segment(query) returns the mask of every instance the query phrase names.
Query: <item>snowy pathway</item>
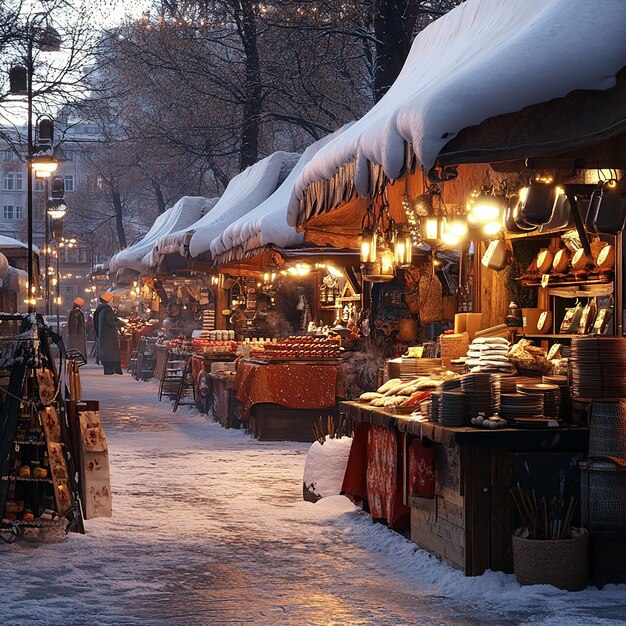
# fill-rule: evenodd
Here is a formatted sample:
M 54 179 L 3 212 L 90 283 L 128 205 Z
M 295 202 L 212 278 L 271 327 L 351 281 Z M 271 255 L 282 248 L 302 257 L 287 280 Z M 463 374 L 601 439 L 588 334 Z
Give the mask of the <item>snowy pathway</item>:
M 173 415 L 169 404 L 156 402 L 156 385 L 132 381 L 128 376 L 106 378 L 92 365 L 82 369 L 84 398 L 100 400 L 109 443 L 114 497 L 114 518 L 88 521 L 86 536 L 72 535 L 62 543 L 0 545 L 0 624 L 88 625 L 277 624 L 301 625 L 362 624 L 624 624 L 619 618 L 626 615 L 626 586 L 566 594 L 549 587 L 520 589 L 512 577 L 494 573 L 471 580 L 429 558 L 423 551 L 352 508 L 344 498 L 332 498 L 315 505 L 301 501 L 306 444 L 255 442 L 242 432 L 226 430 L 187 408 Z

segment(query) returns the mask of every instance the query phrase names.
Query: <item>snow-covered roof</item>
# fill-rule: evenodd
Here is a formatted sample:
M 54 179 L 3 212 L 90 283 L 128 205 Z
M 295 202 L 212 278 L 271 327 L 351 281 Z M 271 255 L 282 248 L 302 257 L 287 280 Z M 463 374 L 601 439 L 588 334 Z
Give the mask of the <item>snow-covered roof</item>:
M 289 175 L 276 191 L 267 199 L 247 214 L 229 225 L 211 243 L 210 250 L 213 257 L 221 256 L 220 261 L 230 261 L 240 259 L 268 245 L 274 245 L 282 248 L 301 244 L 304 240 L 304 235 L 287 224 L 287 211 L 294 184 L 303 169 L 319 150 L 343 132 L 346 126 L 312 144 L 306 149 Z
M 141 263 L 144 268 L 156 267 L 161 254 L 182 253 L 181 247 L 185 238 L 186 234 L 195 223 L 210 212 L 216 205 L 220 199 L 218 196 L 205 201 L 201 211 L 194 222 L 185 226 L 180 226 L 175 230 L 171 231 L 156 238 L 151 248 L 143 257 Z
M 487 119 L 566 95 L 574 90 L 605 90 L 615 86 L 615 74 L 626 65 L 626 38 L 624 34 L 626 3 L 621 0 L 468 0 L 434 22 L 416 37 L 406 62 L 396 81 L 382 99 L 347 131 L 320 151 L 306 167 L 296 183 L 289 213 L 289 223 L 296 226 L 299 201 L 311 183 L 333 178 L 342 167 L 354 161 L 354 186 L 359 195 L 369 195 L 369 162 L 381 166 L 389 179 L 396 179 L 401 173 L 406 159 L 406 143 L 410 144 L 419 164 L 428 170 L 433 166 L 441 149 L 464 128 L 478 124 Z
M 192 257 L 197 257 L 209 252 L 212 241 L 232 223 L 248 213 L 268 198 L 287 177 L 298 161 L 301 155 L 279 151 L 274 153 L 245 170 L 232 179 L 220 199 L 211 212 L 204 216 L 192 227 L 193 233 L 189 241 L 189 251 Z
M 28 247 L 27 243 L 21 241 L 5 235 L 0 235 L 0 250 L 20 248 L 27 249 Z M 39 255 L 39 249 L 37 246 L 33 246 L 33 253 Z
M 202 217 L 208 209 L 216 203 L 217 199 L 210 200 L 202 197 L 184 196 L 175 205 L 168 209 L 156 219 L 149 231 L 142 239 L 121 251 L 112 257 L 110 263 L 110 270 L 114 272 L 127 268 L 139 272 L 143 270 L 142 259 L 151 251 L 157 240 L 181 229 L 186 229 Z

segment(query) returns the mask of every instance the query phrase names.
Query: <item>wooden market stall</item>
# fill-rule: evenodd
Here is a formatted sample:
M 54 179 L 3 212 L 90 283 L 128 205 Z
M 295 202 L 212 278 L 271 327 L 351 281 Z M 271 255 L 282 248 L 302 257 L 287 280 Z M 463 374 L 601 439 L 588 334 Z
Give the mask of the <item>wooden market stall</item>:
M 535 14 L 501 7 L 483 14 L 484 4 L 470 0 L 426 28 L 415 40 L 405 68 L 386 96 L 302 172 L 290 208 L 289 223 L 305 233 L 305 240 L 320 245 L 361 246 L 366 273 L 391 247 L 399 270 L 397 243 L 406 229 L 415 243 L 428 244 L 436 261 L 447 246 L 460 248 L 458 323 L 476 314 L 478 325 L 468 333 L 459 357 L 427 372 L 413 373 L 340 408 L 355 422 L 355 436 L 343 490 L 392 527 L 410 529 L 412 540 L 471 576 L 490 569 L 511 571 L 513 533 L 522 524 L 513 488 L 520 485 L 535 498 L 573 499 L 566 527 L 580 522 L 591 535 L 591 575 L 597 583 L 626 581 L 624 566 L 604 548 L 601 559 L 594 546 L 611 544 L 616 555 L 626 543 L 626 519 L 600 519 L 589 484 L 601 480 L 592 460 L 581 463 L 591 451 L 623 458 L 626 452 L 610 443 L 592 447 L 584 406 L 590 406 L 592 442 L 599 435 L 594 417 L 604 396 L 616 414 L 624 393 L 621 373 L 610 375 L 610 364 L 623 364 L 623 230 L 625 217 L 626 50 L 612 20 L 624 20 L 619 8 L 600 17 L 580 1 L 575 15 L 558 14 L 559 33 L 519 68 L 518 45 L 533 51 Z M 587 18 L 597 24 L 613 44 L 574 58 L 564 44 Z M 420 404 L 409 404 L 421 391 L 402 392 L 412 384 L 429 390 Z M 458 221 L 473 244 L 460 242 L 452 227 Z M 476 62 L 458 66 L 457 58 L 471 58 L 479 47 L 482 53 Z M 470 372 L 460 377 L 444 370 L 452 364 Z M 547 3 L 541 19 L 558 10 L 558 3 Z M 572 405 L 564 402 L 551 414 L 559 396 L 572 396 Z M 496 405 L 509 420 L 489 419 Z M 484 49 L 485 32 L 499 45 Z M 459 107 L 449 104 L 459 94 L 466 94 Z M 464 330 L 457 325 L 456 342 L 462 343 Z M 410 353 L 403 366 L 421 359 Z M 618 465 L 604 470 L 621 475 Z M 612 496 L 624 500 L 623 488 Z M 512 39 L 507 24 L 519 34 Z M 625 427 L 617 418 L 611 427 Z M 544 537 L 553 536 L 545 523 Z

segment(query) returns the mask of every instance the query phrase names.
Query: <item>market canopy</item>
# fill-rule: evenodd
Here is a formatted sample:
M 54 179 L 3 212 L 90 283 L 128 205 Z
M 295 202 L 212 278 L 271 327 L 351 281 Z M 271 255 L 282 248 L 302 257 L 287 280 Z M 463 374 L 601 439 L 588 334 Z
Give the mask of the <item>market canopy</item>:
M 28 249 L 28 245 L 21 241 L 5 235 L 0 235 L 0 250 L 4 251 L 9 250 Z M 37 246 L 33 246 L 33 250 L 34 254 L 39 254 L 39 250 Z
M 608 90 L 616 85 L 616 75 L 626 64 L 626 38 L 624 34 L 624 2 L 620 0 L 511 0 L 468 0 L 426 28 L 416 37 L 406 62 L 396 81 L 382 99 L 362 118 L 318 153 L 304 169 L 295 186 L 288 217 L 289 225 L 301 227 L 311 217 L 322 214 L 359 195 L 370 196 L 380 181 L 398 179 L 409 164 L 425 170 L 432 168 L 444 146 L 464 130 L 488 119 L 566 96 L 576 90 Z M 586 115 L 584 108 L 578 115 Z
M 287 223 L 287 212 L 290 198 L 293 191 L 294 183 L 306 165 L 320 149 L 342 133 L 346 126 L 311 145 L 304 152 L 283 183 L 271 196 L 247 214 L 229 225 L 212 242 L 210 248 L 211 254 L 218 264 L 242 260 L 261 254 L 267 246 L 271 245 L 280 248 L 289 248 L 303 243 L 305 236 Z
M 161 238 L 181 229 L 186 229 L 198 220 L 216 203 L 217 199 L 208 199 L 201 197 L 184 196 L 176 204 L 157 217 L 154 223 L 146 235 L 140 240 L 113 256 L 110 262 L 110 271 L 117 273 L 121 270 L 128 269 L 138 273 L 142 272 L 144 268 L 143 261 L 144 257 L 151 252 L 156 242 Z
M 211 212 L 206 215 L 193 225 L 189 239 L 189 252 L 192 258 L 202 257 L 203 261 L 210 257 L 211 243 L 231 224 L 257 207 L 276 191 L 277 187 L 283 183 L 300 158 L 299 154 L 278 151 L 274 153 L 245 170 L 231 180 L 220 199 Z

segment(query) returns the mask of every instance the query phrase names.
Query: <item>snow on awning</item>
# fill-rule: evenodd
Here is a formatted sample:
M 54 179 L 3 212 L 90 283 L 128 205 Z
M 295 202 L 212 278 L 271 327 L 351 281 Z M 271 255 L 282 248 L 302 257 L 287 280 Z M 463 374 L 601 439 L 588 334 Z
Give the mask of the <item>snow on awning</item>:
M 287 210 L 295 182 L 305 166 L 321 148 L 343 132 L 344 127 L 309 146 L 304 152 L 281 186 L 268 198 L 249 213 L 232 223 L 218 236 L 212 242 L 210 248 L 211 254 L 219 263 L 240 260 L 260 253 L 266 246 L 273 245 L 280 248 L 295 246 L 303 243 L 305 236 L 287 224 Z
M 142 258 L 142 266 L 145 268 L 152 268 L 158 266 L 159 255 L 172 254 L 183 254 L 182 248 L 185 237 L 191 227 L 199 220 L 210 212 L 216 205 L 220 199 L 218 196 L 205 201 L 200 213 L 194 222 L 176 230 L 157 238 L 153 246 L 147 254 Z
M 336 207 L 347 195 L 368 195 L 370 188 L 370 165 L 379 166 L 390 180 L 400 177 L 406 163 L 414 157 L 422 168 L 431 169 L 444 146 L 462 130 L 492 117 L 521 110 L 526 107 L 564 96 L 575 90 L 607 90 L 615 85 L 616 75 L 626 64 L 626 38 L 624 34 L 626 3 L 621 0 L 468 0 L 422 30 L 415 39 L 406 62 L 396 81 L 382 99 L 364 116 L 343 134 L 320 151 L 306 167 L 296 183 L 288 217 L 289 224 L 295 226 L 306 220 L 304 203 L 315 204 L 308 194 L 328 194 L 323 182 L 334 178 Z
M 113 256 L 110 262 L 110 271 L 115 272 L 128 269 L 141 273 L 143 269 L 142 261 L 146 254 L 150 252 L 158 239 L 168 235 L 180 229 L 185 229 L 202 217 L 208 203 L 213 201 L 202 197 L 184 196 L 175 205 L 168 209 L 156 219 L 149 231 L 142 239 Z
M 0 235 L 0 250 L 21 249 L 28 250 L 28 244 L 21 241 L 5 235 Z M 33 253 L 39 256 L 39 249 L 37 246 L 33 246 Z
M 214 239 L 236 220 L 247 214 L 268 198 L 287 177 L 300 158 L 299 154 L 283 152 L 276 152 L 242 172 L 231 180 L 220 200 L 209 214 L 200 219 L 192 228 L 193 232 L 189 239 L 189 251 L 191 256 L 195 258 L 209 255 L 211 244 Z

